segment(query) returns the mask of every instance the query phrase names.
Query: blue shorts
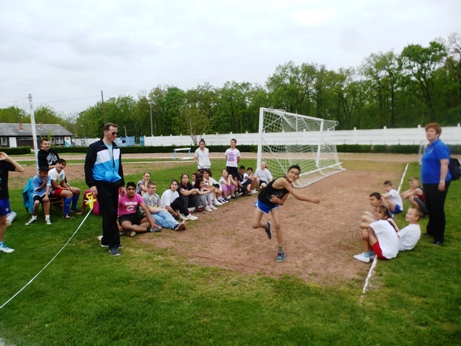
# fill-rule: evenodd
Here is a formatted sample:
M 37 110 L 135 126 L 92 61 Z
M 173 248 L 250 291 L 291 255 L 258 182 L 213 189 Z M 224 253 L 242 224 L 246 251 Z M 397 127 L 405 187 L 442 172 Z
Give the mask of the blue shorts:
M 261 211 L 266 214 L 268 214 L 271 210 L 279 207 L 280 205 L 278 204 L 274 206 L 269 206 L 259 200 L 257 200 L 254 206 L 258 208 Z
M 403 211 L 402 207 L 398 204 L 396 204 L 395 207 L 393 214 L 397 214 L 403 212 Z
M 0 216 L 4 216 L 10 213 L 11 211 L 10 203 L 9 199 L 0 199 Z

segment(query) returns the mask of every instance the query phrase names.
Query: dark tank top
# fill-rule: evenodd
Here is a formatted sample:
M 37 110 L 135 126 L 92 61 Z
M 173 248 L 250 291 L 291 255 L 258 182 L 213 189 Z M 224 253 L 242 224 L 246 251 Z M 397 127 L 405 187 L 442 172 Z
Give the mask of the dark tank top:
M 261 190 L 258 196 L 258 200 L 259 200 L 265 204 L 273 207 L 277 205 L 277 203 L 274 203 L 270 201 L 272 195 L 274 195 L 282 200 L 285 195 L 289 193 L 289 191 L 285 188 L 280 189 L 276 189 L 273 187 L 273 183 L 278 179 L 274 179 L 264 188 Z M 285 177 L 280 177 L 285 179 L 287 178 Z

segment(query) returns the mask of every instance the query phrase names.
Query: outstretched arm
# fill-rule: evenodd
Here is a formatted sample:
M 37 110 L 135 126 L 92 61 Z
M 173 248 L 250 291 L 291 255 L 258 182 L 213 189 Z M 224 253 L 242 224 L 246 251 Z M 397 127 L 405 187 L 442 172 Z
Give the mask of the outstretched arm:
M 311 197 L 304 196 L 298 193 L 292 186 L 288 181 L 286 178 L 279 178 L 274 182 L 273 186 L 276 188 L 281 187 L 285 187 L 296 199 L 317 204 L 320 203 L 320 199 Z

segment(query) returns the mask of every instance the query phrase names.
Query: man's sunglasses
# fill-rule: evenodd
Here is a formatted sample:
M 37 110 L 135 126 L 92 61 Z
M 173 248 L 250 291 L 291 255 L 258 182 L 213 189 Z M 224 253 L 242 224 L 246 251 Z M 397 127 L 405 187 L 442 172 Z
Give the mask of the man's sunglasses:
M 118 137 L 119 133 L 117 132 L 111 132 L 112 135 L 117 135 Z

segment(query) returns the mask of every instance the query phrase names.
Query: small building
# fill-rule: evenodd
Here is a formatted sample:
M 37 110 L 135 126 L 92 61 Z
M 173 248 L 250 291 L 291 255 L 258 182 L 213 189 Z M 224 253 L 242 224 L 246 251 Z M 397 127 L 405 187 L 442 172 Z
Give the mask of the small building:
M 0 123 L 0 147 L 7 147 L 11 148 L 16 147 L 29 146 L 33 149 L 33 144 L 32 125 L 28 123 L 27 124 L 19 123 Z M 57 124 L 46 124 L 41 123 L 36 124 L 37 148 L 40 148 L 40 140 L 46 138 L 50 138 L 50 141 L 53 146 L 71 146 L 73 134 L 61 125 Z

